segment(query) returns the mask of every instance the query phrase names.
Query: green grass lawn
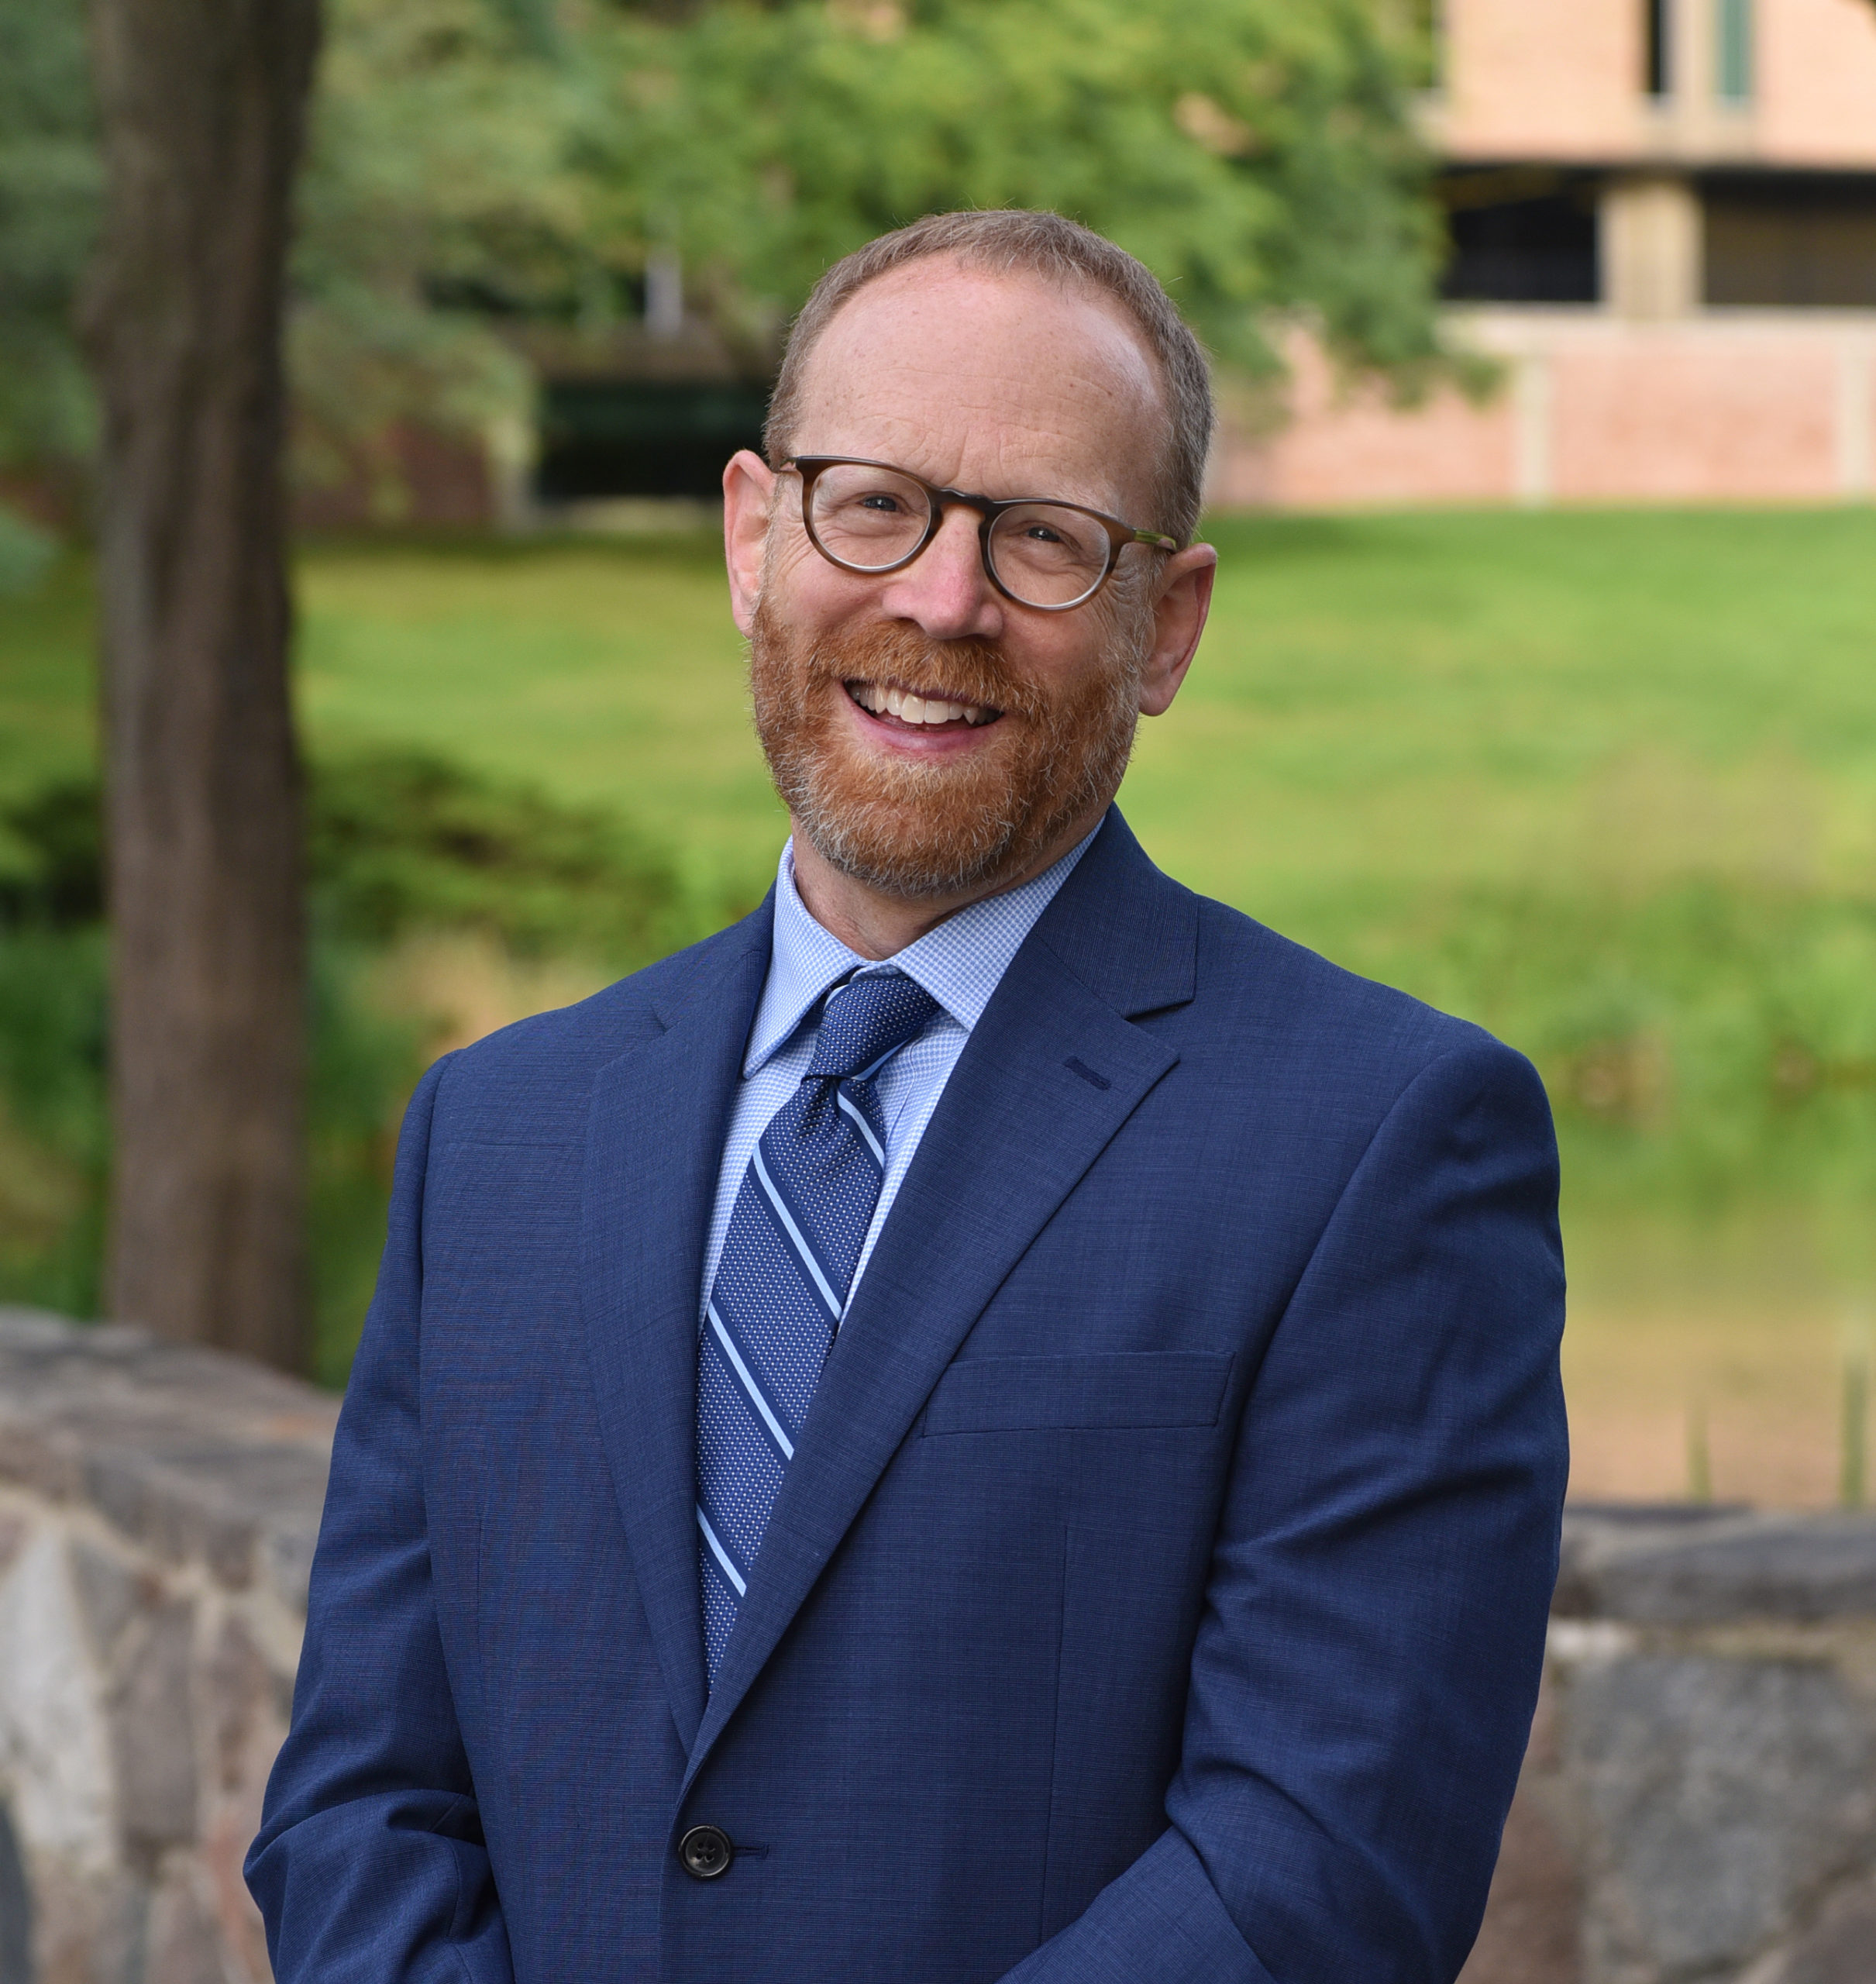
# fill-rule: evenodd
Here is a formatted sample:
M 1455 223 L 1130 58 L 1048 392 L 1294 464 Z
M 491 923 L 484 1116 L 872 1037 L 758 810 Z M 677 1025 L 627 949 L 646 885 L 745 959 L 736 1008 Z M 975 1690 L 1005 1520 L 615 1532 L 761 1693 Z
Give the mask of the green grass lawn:
M 1324 896 L 1486 881 L 1582 879 L 1588 870 L 1633 887 L 1694 868 L 1760 877 L 1801 867 L 1814 879 L 1872 877 L 1876 840 L 1876 514 L 1509 514 L 1275 521 L 1220 526 L 1218 605 L 1188 690 L 1163 723 L 1148 728 L 1127 796 L 1157 855 L 1180 875 L 1242 906 L 1306 918 Z
M 1641 1341 L 1640 1314 L 1712 1314 L 1721 1283 L 1810 1359 L 1815 1391 L 1833 1367 L 1841 1317 L 1876 1289 L 1876 513 L 1842 512 L 1458 514 L 1220 520 L 1218 601 L 1190 683 L 1169 715 L 1145 727 L 1122 801 L 1151 852 L 1174 874 L 1353 964 L 1482 1020 L 1537 1057 L 1559 1104 L 1579 1314 Z M 300 707 L 314 750 L 404 741 L 627 814 L 672 848 L 700 900 L 749 901 L 766 886 L 784 829 L 753 741 L 716 546 L 688 539 L 504 546 L 380 542 L 309 547 L 300 560 Z M 90 608 L 83 571 L 66 566 L 28 601 L 0 601 L 0 794 L 85 765 L 91 753 Z M 1763 1380 L 1733 1359 L 1736 1390 Z

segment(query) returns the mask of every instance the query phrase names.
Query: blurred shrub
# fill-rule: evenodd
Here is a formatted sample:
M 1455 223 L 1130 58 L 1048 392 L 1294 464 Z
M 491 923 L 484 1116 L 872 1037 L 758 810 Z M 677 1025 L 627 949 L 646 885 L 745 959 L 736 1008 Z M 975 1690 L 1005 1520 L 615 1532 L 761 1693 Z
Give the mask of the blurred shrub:
M 95 780 L 59 780 L 0 808 L 0 920 L 9 927 L 62 929 L 96 923 L 102 914 L 102 828 L 99 790 Z
M 405 1103 L 432 1050 L 424 1016 L 387 1012 L 369 997 L 365 983 L 370 960 L 353 946 L 316 937 L 310 956 L 307 1154 L 307 1211 L 313 1321 L 312 1375 L 322 1384 L 343 1386 L 373 1287 L 382 1245 L 398 1128 Z
M 425 753 L 359 753 L 314 766 L 310 774 L 308 810 L 308 874 L 317 930 L 342 942 L 383 946 L 417 928 L 480 928 L 522 952 L 572 952 L 626 970 L 665 953 L 689 935 L 691 915 L 671 862 L 615 816 L 600 808 L 568 807 L 519 785 L 484 778 Z M 102 911 L 102 820 L 96 783 L 79 780 L 49 785 L 0 810 L 0 921 L 15 926 L 60 930 L 97 921 Z
M 0 1295 L 85 1317 L 98 1313 L 98 1273 L 106 1155 L 105 1097 L 105 956 L 102 933 L 95 925 L 68 930 L 15 927 L 0 931 Z
M 615 816 L 601 809 L 570 807 L 520 786 L 477 777 L 432 756 L 404 753 L 349 756 L 314 768 L 308 809 L 308 868 L 317 912 L 335 935 L 381 944 L 415 928 L 483 928 L 521 952 L 573 951 L 627 968 L 662 954 L 683 940 L 685 908 L 675 868 Z
M 57 550 L 56 540 L 48 533 L 0 504 L 0 598 L 30 591 L 51 561 Z
M 1695 877 L 1640 892 L 1556 887 L 1468 890 L 1424 900 L 1400 916 L 1351 922 L 1332 946 L 1341 961 L 1485 1025 L 1536 1062 L 1558 1111 L 1576 1197 L 1699 1207 L 1740 1199 L 1876 1195 L 1876 898 L 1842 893 Z

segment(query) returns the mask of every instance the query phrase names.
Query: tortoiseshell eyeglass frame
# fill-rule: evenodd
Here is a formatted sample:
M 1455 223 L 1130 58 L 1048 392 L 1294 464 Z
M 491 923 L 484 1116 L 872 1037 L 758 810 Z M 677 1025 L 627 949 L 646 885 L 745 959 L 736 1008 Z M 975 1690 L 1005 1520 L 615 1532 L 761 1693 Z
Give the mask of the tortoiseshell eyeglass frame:
M 980 560 L 989 581 L 1003 597 L 1029 610 L 1048 612 L 1070 611 L 1093 600 L 1114 573 L 1121 551 L 1134 542 L 1172 553 L 1182 549 L 1178 539 L 1139 528 L 1084 505 L 1052 497 L 1031 496 L 1003 499 L 937 486 L 898 465 L 866 458 L 825 456 L 794 456 L 782 465 L 801 477 L 801 517 L 806 532 L 818 553 L 838 568 L 863 577 L 883 577 L 902 570 L 918 559 L 939 532 L 947 505 L 969 508 L 978 513 Z M 876 567 L 856 565 L 829 552 L 815 531 L 812 517 L 812 492 L 816 480 L 828 469 L 839 466 L 876 468 L 889 472 L 921 488 L 929 502 L 930 515 L 923 536 L 911 550 L 890 563 Z M 1005 584 L 996 570 L 990 548 L 991 532 L 998 518 L 1007 512 L 1037 504 L 1046 504 L 1088 517 L 1103 527 L 1110 542 L 1107 562 L 1100 577 L 1079 597 L 1067 601 L 1043 604 L 1023 599 Z

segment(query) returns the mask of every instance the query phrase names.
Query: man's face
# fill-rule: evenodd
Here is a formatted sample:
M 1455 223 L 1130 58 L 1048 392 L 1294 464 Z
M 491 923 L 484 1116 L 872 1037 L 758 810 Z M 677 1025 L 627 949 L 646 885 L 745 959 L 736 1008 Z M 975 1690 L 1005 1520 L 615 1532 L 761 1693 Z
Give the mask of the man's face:
M 953 508 L 924 554 L 900 573 L 870 578 L 843 572 L 816 552 L 801 525 L 798 477 L 776 480 L 757 597 L 747 615 L 756 725 L 776 784 L 800 832 L 835 868 L 897 897 L 930 897 L 1009 885 L 1098 820 L 1125 770 L 1154 639 L 1153 596 L 1165 555 L 1130 548 L 1100 594 L 1069 612 L 1044 612 L 1005 600 L 982 571 L 976 512 Z M 831 322 L 809 359 L 795 450 L 890 462 L 938 484 L 998 496 L 1062 497 L 1150 528 L 1165 420 L 1153 367 L 1126 321 L 1100 300 L 1026 277 L 992 277 L 934 260 L 897 272 L 859 291 Z

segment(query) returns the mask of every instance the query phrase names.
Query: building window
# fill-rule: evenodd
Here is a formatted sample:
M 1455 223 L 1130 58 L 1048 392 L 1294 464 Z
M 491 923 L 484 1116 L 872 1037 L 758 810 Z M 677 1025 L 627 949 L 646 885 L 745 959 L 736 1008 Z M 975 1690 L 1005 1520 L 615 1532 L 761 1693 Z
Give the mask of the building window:
M 1740 172 L 1709 175 L 1703 187 L 1705 295 L 1709 305 L 1761 308 L 1876 308 L 1876 176 Z
M 1444 296 L 1454 301 L 1548 305 L 1595 303 L 1599 298 L 1598 216 L 1595 183 L 1592 175 L 1527 167 L 1451 171 L 1439 181 L 1439 195 L 1447 212 L 1450 253 L 1442 284 Z
M 1673 0 L 1644 0 L 1644 86 L 1647 94 L 1657 98 L 1668 96 L 1671 88 L 1671 8 Z
M 1722 101 L 1743 103 L 1752 95 L 1752 0 L 1716 0 L 1715 40 L 1716 94 Z
M 766 386 L 747 381 L 617 377 L 549 379 L 542 388 L 539 404 L 541 453 L 535 493 L 546 504 L 624 497 L 708 497 L 721 486 L 723 462 L 739 448 L 759 449 L 767 399 Z

